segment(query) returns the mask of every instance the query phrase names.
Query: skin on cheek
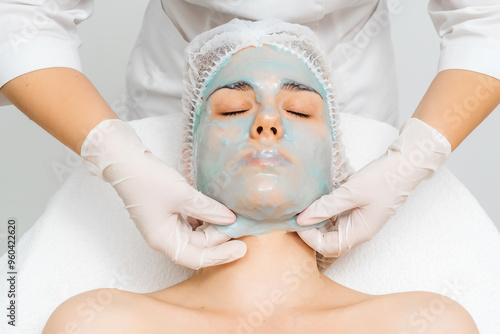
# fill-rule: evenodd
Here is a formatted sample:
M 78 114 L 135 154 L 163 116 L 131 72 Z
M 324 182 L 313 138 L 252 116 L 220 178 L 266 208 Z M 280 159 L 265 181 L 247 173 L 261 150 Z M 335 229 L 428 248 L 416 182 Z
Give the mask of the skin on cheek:
M 297 183 L 293 185 L 298 189 L 305 189 L 299 195 L 310 199 L 313 194 L 319 195 L 329 191 L 331 187 L 331 170 L 332 166 L 331 161 L 332 157 L 331 144 L 329 125 L 324 123 L 322 127 L 313 127 L 306 124 L 301 124 L 297 127 L 296 152 L 297 152 L 302 166 L 294 172 L 301 175 L 297 175 L 293 178 Z M 304 175 L 307 175 L 307 183 L 304 183 Z
M 221 148 L 227 145 L 229 141 L 234 140 L 234 131 L 221 128 L 216 126 L 217 125 L 212 125 L 208 130 L 207 138 L 208 149 L 217 148 Z

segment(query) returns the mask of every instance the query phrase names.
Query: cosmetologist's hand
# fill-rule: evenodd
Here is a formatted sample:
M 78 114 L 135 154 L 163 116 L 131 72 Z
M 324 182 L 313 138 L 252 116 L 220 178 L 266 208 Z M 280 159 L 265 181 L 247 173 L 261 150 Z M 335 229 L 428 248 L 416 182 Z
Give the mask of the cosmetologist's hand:
M 356 173 L 350 176 L 346 182 L 329 194 L 323 196 L 314 202 L 297 217 L 298 224 L 306 226 L 320 222 L 340 214 L 334 226 L 328 224 L 323 228 L 315 228 L 297 232 L 302 239 L 312 248 L 327 257 L 338 257 L 358 245 L 370 240 L 380 231 L 391 215 L 395 214 L 397 208 L 405 202 L 408 196 L 417 186 L 421 181 L 430 178 L 438 168 L 446 162 L 451 153 L 451 146 L 447 139 L 436 130 L 424 122 L 416 118 L 410 118 L 401 128 L 399 136 L 383 155 L 365 166 Z
M 143 144 L 131 126 L 118 119 L 109 119 L 100 123 L 89 133 L 82 146 L 81 153 L 84 163 L 91 173 L 100 177 L 112 185 L 125 204 L 126 208 L 141 234 L 151 248 L 164 253 L 176 263 L 194 269 L 226 263 L 242 257 L 246 252 L 246 243 L 237 240 L 227 241 L 231 238 L 220 233 L 212 226 L 194 229 L 183 215 L 212 223 L 224 225 L 233 223 L 236 218 L 234 213 L 220 203 L 206 196 L 189 185 L 184 177 L 152 154 Z

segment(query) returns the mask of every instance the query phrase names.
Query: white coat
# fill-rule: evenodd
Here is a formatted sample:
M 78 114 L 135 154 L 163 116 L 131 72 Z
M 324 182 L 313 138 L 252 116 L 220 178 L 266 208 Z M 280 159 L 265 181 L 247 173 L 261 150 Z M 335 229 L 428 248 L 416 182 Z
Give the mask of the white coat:
M 397 85 L 390 28 L 390 13 L 397 13 L 403 9 L 400 0 L 317 0 L 313 1 L 293 0 L 188 0 L 151 0 L 145 14 L 141 31 L 131 55 L 127 71 L 127 104 L 114 110 L 123 119 L 127 120 L 181 111 L 180 98 L 182 94 L 183 49 L 195 35 L 235 18 L 255 20 L 271 17 L 306 25 L 318 34 L 323 48 L 331 62 L 334 84 L 340 111 L 364 116 L 397 125 Z M 68 67 L 81 70 L 78 52 L 80 41 L 75 26 L 92 15 L 94 4 L 93 0 L 0 0 L 0 87 L 13 78 L 34 70 L 51 67 Z M 437 71 L 448 69 L 464 69 L 478 72 L 500 79 L 500 1 L 469 0 L 445 1 L 430 0 L 428 8 L 430 16 L 441 39 L 441 53 Z M 0 105 L 8 102 L 0 93 Z

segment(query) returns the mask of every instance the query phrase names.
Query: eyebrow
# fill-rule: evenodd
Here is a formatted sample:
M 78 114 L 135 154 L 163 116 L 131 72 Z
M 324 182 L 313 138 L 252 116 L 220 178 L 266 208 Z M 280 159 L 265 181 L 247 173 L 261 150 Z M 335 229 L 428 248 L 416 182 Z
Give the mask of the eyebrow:
M 281 88 L 283 90 L 287 90 L 293 92 L 302 91 L 306 91 L 313 92 L 317 94 L 322 98 L 321 94 L 311 87 L 297 82 L 292 80 L 285 80 L 285 81 Z
M 317 94 L 322 98 L 324 98 L 316 90 L 308 86 L 289 79 L 286 79 L 281 87 L 281 90 L 285 90 L 293 92 L 304 91 L 313 92 Z M 231 83 L 217 88 L 208 95 L 207 100 L 209 99 L 212 94 L 219 90 L 224 88 L 236 90 L 241 91 L 247 91 L 254 90 L 252 85 L 247 82 L 243 81 L 239 81 L 237 82 Z
M 247 82 L 243 81 L 239 81 L 237 82 L 228 84 L 217 88 L 213 91 L 211 92 L 207 98 L 207 102 L 211 95 L 212 95 L 219 90 L 224 88 L 236 90 L 241 91 L 246 91 L 253 90 L 253 87 Z

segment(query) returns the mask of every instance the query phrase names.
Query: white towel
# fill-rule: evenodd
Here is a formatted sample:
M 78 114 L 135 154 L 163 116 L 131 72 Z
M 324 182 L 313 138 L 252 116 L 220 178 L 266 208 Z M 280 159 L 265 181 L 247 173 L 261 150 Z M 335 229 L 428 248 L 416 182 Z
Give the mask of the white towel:
M 443 294 L 456 300 L 471 313 L 482 334 L 498 334 L 500 323 L 500 234 L 473 196 L 446 168 L 441 168 L 431 180 L 424 181 L 410 196 L 407 202 L 372 240 L 356 248 L 327 270 L 326 274 L 338 283 L 366 293 L 377 294 L 417 290 L 430 291 Z M 76 294 L 96 288 L 112 287 L 137 292 L 149 292 L 165 288 L 188 278 L 194 271 L 174 264 L 165 256 L 149 248 L 129 218 L 121 200 L 110 185 L 92 176 L 81 166 L 76 169 L 50 201 L 44 214 L 18 243 L 17 327 L 7 326 L 5 316 L 0 325 L 1 333 L 40 333 L 49 316 L 60 303 Z M 397 135 L 397 130 L 386 124 L 350 115 L 342 115 L 340 128 L 348 157 L 355 170 L 381 155 Z M 153 153 L 176 168 L 179 155 L 179 144 L 182 138 L 182 114 L 151 118 L 130 122 Z M 6 279 L 0 281 L 2 302 L 7 292 Z M 5 274 L 7 258 L 5 254 L 0 261 Z M 7 303 L 1 302 L 4 311 Z

